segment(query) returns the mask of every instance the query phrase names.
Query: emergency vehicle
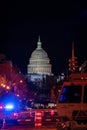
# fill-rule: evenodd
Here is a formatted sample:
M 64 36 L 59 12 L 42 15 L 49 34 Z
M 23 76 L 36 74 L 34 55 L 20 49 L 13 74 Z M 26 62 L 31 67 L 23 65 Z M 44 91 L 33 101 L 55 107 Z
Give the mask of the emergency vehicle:
M 64 123 L 68 126 L 69 124 L 71 128 L 72 127 L 82 127 L 82 126 L 87 128 L 87 73 L 83 74 L 78 73 L 76 74 L 71 74 L 66 81 L 65 80 L 62 86 L 61 90 L 59 94 L 57 106 L 59 118 L 59 122 Z
M 4 118 L 5 120 L 7 125 L 16 124 L 17 124 L 18 112 L 19 108 L 18 110 L 18 99 L 15 97 L 11 95 L 6 94 L 8 95 L 4 94 L 6 95 L 2 96 L 2 99 L 0 96 L 0 125 L 2 125 L 3 121 Z
M 78 63 L 74 60 L 76 59 L 74 55 L 74 49 L 72 45 L 72 58 L 68 61 L 70 61 L 70 66 L 68 66 L 72 68 L 70 68 L 71 72 L 69 75 L 64 81 L 61 87 L 61 91 L 60 89 L 57 103 L 57 107 L 59 119 L 58 124 L 64 127 L 65 126 L 66 128 L 66 126 L 71 129 L 78 127 L 86 127 L 87 129 L 87 73 L 85 72 L 76 71 L 76 63 Z

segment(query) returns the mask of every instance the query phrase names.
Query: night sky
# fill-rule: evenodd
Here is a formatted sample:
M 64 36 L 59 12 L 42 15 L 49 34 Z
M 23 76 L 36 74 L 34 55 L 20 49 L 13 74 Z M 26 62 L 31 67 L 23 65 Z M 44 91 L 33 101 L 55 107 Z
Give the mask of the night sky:
M 53 3 L 51 2 L 53 1 L 47 2 L 43 1 L 35 3 L 33 0 L 32 3 L 31 3 L 24 1 L 15 1 L 15 4 L 10 1 L 6 3 L 6 2 L 2 1 L 2 3 L 0 3 L 0 53 L 4 53 L 6 55 L 7 59 L 12 60 L 13 63 L 17 65 L 20 69 L 22 73 L 26 73 L 27 71 L 27 64 L 29 63 L 29 59 L 33 50 L 35 50 L 37 46 L 38 37 L 40 34 L 43 49 L 46 51 L 50 59 L 50 63 L 52 64 L 52 72 L 56 75 L 60 73 L 65 71 L 68 67 L 68 60 L 71 56 L 71 52 L 72 42 L 74 39 L 75 47 L 75 54 L 78 59 L 79 65 L 81 65 L 87 59 L 87 12 L 86 3 L 63 2 Z

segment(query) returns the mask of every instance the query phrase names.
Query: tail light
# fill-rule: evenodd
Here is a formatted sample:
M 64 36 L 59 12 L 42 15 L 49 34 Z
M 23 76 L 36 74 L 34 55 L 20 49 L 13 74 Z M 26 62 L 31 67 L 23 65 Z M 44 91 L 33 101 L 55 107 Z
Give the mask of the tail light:
M 13 117 L 18 117 L 18 114 L 16 113 L 12 114 L 15 116 Z
M 50 112 L 52 117 L 54 114 L 54 109 L 50 109 L 52 110 Z
M 4 109 L 3 108 L 2 104 L 1 106 L 0 104 L 0 110 Z

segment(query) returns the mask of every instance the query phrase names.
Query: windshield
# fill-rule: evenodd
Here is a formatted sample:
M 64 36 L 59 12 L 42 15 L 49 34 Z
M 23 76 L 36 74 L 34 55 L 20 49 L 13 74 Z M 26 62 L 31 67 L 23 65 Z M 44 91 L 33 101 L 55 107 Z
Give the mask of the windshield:
M 87 86 L 85 86 L 84 89 L 84 102 L 87 103 Z
M 82 86 L 77 86 L 73 85 L 71 86 L 64 86 L 64 89 L 63 87 L 62 92 L 59 98 L 59 102 L 62 103 L 80 103 L 81 102 L 81 98 Z M 87 100 L 87 95 L 86 98 Z M 86 88 L 86 90 L 87 90 L 87 89 Z

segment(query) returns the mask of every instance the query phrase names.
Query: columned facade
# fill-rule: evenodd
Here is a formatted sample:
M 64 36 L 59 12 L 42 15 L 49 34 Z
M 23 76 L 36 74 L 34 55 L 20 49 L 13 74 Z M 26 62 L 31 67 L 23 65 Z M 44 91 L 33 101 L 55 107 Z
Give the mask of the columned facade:
M 51 66 L 49 58 L 47 54 L 42 47 L 42 41 L 41 43 L 40 38 L 39 36 L 37 44 L 37 48 L 33 51 L 29 60 L 29 63 L 27 67 L 27 73 L 29 74 L 33 74 L 36 73 L 34 74 L 48 75 L 52 75 L 51 68 Z

